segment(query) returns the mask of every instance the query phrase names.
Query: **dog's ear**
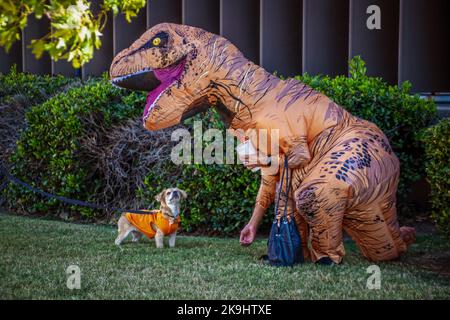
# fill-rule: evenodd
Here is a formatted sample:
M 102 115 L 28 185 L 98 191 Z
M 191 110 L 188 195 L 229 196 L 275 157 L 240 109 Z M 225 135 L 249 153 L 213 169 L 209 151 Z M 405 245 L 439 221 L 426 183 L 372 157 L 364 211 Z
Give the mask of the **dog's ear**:
M 159 193 L 159 194 L 155 196 L 156 201 L 161 202 L 165 200 L 165 195 L 166 189 L 164 189 L 164 190 Z
M 177 188 L 178 190 L 181 194 L 184 200 L 185 199 L 187 198 L 187 193 L 183 190 Z

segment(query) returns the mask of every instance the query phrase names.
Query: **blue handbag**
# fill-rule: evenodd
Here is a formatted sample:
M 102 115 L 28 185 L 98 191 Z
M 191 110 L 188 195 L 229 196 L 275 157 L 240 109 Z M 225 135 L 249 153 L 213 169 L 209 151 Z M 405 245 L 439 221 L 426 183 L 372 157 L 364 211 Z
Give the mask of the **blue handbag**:
M 271 229 L 268 241 L 268 252 L 267 259 L 270 265 L 275 266 L 293 266 L 294 264 L 303 263 L 304 259 L 301 242 L 301 237 L 296 225 L 293 213 L 289 218 L 287 214 L 288 203 L 287 199 L 290 190 L 289 171 L 287 161 L 287 157 L 285 157 L 284 167 L 279 186 L 275 208 L 275 217 Z M 286 201 L 283 215 L 278 213 L 284 178 L 286 173 Z

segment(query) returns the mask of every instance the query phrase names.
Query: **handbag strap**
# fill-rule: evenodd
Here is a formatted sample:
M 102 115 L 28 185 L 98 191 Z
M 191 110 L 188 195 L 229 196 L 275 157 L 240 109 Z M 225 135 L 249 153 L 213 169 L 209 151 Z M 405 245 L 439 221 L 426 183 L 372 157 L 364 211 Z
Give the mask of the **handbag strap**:
M 287 218 L 287 212 L 289 196 L 290 186 L 290 181 L 288 165 L 288 160 L 286 156 L 284 158 L 284 166 L 282 174 L 280 181 L 280 183 L 277 194 L 277 198 L 275 208 L 275 218 L 281 218 L 279 217 L 278 216 L 279 204 L 282 192 L 285 174 L 286 176 L 286 199 L 283 216 Z

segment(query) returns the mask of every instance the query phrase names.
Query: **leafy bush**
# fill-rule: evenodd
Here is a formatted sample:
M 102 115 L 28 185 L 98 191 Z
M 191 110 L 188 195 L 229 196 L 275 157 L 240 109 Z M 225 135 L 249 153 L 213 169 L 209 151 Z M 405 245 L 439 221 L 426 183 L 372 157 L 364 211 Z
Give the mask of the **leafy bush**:
M 380 78 L 366 76 L 366 68 L 363 60 L 358 56 L 350 60 L 350 77 L 340 76 L 333 78 L 325 76 L 317 76 L 313 77 L 306 74 L 296 78 L 328 96 L 335 102 L 342 106 L 352 114 L 373 122 L 386 134 L 390 141 L 392 147 L 401 162 L 401 173 L 399 187 L 399 200 L 404 201 L 410 189 L 411 183 L 418 180 L 424 175 L 423 147 L 415 134 L 429 125 L 436 115 L 436 108 L 433 101 L 422 99 L 418 96 L 410 93 L 411 86 L 410 82 L 404 82 L 400 87 L 390 86 Z
M 59 195 L 90 201 L 96 200 L 92 197 L 103 185 L 103 181 L 97 173 L 95 166 L 91 166 L 82 156 L 80 139 L 90 131 L 95 130 L 106 130 L 116 124 L 141 112 L 144 96 L 140 94 L 126 92 L 110 85 L 108 81 L 104 79 L 99 81 L 89 81 L 85 86 L 72 88 L 28 110 L 26 116 L 28 126 L 19 139 L 15 153 L 11 156 L 11 162 L 14 163 L 13 174 L 34 186 Z M 95 214 L 93 210 L 77 207 L 68 208 L 62 203 L 54 199 L 49 200 L 15 186 L 10 186 L 7 197 L 10 207 L 30 212 L 45 212 L 56 213 L 67 210 L 78 212 L 87 217 L 91 217 Z M 92 117 L 97 121 L 85 121 Z
M 0 105 L 7 104 L 15 105 L 20 104 L 28 106 L 32 106 L 43 102 L 69 84 L 77 80 L 58 75 L 59 76 L 39 75 L 31 74 L 27 73 L 17 72 L 17 68 L 14 64 L 9 73 L 5 74 L 0 74 Z
M 16 142 L 19 138 L 20 132 L 25 126 L 25 111 L 30 107 L 46 100 L 57 93 L 79 83 L 81 81 L 60 76 L 37 75 L 25 73 L 18 73 L 15 64 L 7 74 L 0 74 L 0 163 L 7 162 L 12 152 L 14 151 Z
M 231 234 L 241 229 L 249 219 L 252 213 L 260 180 L 259 175 L 252 172 L 241 165 L 207 165 L 193 164 L 195 165 L 185 166 L 182 172 L 182 177 L 180 187 L 186 191 L 190 196 L 186 204 L 189 209 L 189 215 L 182 224 L 187 230 L 198 229 L 213 231 L 223 234 Z M 266 217 L 272 217 L 271 213 L 266 215 Z
M 432 215 L 433 220 L 437 223 L 438 227 L 448 236 L 450 236 L 450 148 L 450 119 L 448 118 L 442 120 L 437 124 L 425 130 L 420 137 L 425 147 L 426 162 L 425 163 L 427 179 L 431 187 L 431 201 L 433 210 Z
M 183 204 L 183 217 L 182 222 L 183 230 L 189 232 L 196 231 L 217 233 L 222 235 L 236 233 L 249 219 L 253 210 L 260 179 L 258 175 L 240 165 L 211 165 L 197 164 L 178 166 L 168 162 L 164 171 L 150 171 L 144 180 L 145 188 L 139 190 L 140 196 L 145 198 L 149 207 L 157 208 L 159 204 L 154 200 L 154 196 L 164 189 L 173 186 L 177 186 L 187 192 L 188 198 Z M 266 216 L 266 221 L 272 216 L 269 212 Z

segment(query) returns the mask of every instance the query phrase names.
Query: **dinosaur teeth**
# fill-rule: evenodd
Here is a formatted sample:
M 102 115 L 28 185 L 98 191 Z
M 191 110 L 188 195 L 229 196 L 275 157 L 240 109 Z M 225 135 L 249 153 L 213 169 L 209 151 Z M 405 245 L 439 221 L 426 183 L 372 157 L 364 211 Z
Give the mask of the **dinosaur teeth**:
M 145 68 L 136 72 L 121 76 L 113 78 L 111 81 L 112 84 L 117 84 L 124 81 L 125 80 L 129 78 L 140 74 L 145 73 L 152 70 L 151 68 Z

